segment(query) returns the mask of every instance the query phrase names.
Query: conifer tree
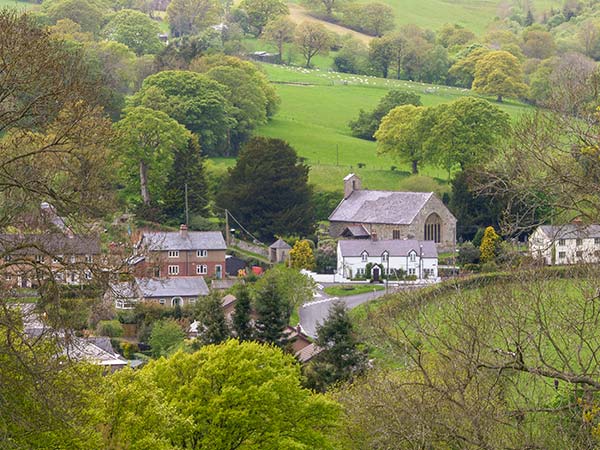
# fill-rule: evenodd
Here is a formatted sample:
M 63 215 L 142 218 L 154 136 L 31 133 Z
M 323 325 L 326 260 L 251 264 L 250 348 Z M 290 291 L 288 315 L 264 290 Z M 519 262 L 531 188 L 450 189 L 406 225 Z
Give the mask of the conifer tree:
M 359 347 L 346 306 L 340 302 L 336 302 L 330 307 L 328 318 L 317 329 L 317 345 L 323 349 L 314 362 L 307 367 L 307 376 L 310 387 L 323 391 L 329 386 L 340 381 L 349 381 L 366 370 L 367 359 L 366 355 Z
M 235 336 L 241 341 L 245 341 L 252 340 L 253 334 L 253 330 L 251 322 L 251 304 L 250 295 L 247 286 L 243 284 L 240 284 L 235 293 L 237 300 L 234 308 L 234 312 L 232 318 L 232 326 Z
M 222 307 L 222 298 L 220 292 L 213 292 L 205 299 L 198 301 L 198 313 L 197 318 L 200 323 L 199 330 L 199 337 L 202 343 L 206 345 L 220 343 L 226 340 L 229 336 L 228 328 Z
M 167 216 L 179 223 L 183 222 L 185 218 L 185 186 L 187 183 L 188 203 L 189 213 L 197 215 L 205 215 L 207 206 L 207 190 L 208 190 L 204 168 L 204 161 L 202 157 L 199 143 L 197 137 L 194 136 L 188 140 L 188 145 L 175 151 L 173 163 L 169 172 L 164 200 L 164 211 Z
M 258 287 L 255 299 L 255 309 L 257 314 L 256 327 L 256 336 L 259 341 L 267 343 L 271 343 L 283 348 L 287 342 L 284 335 L 284 331 L 288 323 L 290 315 L 287 303 L 281 294 L 275 277 L 269 277 L 265 276 Z

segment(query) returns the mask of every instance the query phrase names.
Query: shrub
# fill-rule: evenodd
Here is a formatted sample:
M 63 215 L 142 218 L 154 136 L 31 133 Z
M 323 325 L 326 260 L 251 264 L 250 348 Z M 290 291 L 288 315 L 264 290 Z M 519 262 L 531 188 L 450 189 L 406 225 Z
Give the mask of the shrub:
M 119 337 L 123 335 L 124 331 L 122 324 L 117 320 L 103 320 L 98 323 L 97 328 L 97 333 L 102 336 L 113 337 Z
M 458 258 L 458 262 L 460 265 L 471 264 L 475 264 L 479 262 L 481 253 L 479 248 L 475 247 L 472 242 L 465 242 L 460 248 Z

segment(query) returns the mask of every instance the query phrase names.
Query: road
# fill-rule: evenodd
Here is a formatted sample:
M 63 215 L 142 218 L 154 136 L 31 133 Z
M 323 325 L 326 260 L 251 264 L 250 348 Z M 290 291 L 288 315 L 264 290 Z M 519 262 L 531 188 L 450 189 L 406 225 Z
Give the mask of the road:
M 327 318 L 330 306 L 337 299 L 346 304 L 347 307 L 351 309 L 361 304 L 379 297 L 385 294 L 385 290 L 376 291 L 357 295 L 337 298 L 330 297 L 321 290 L 319 290 L 318 295 L 313 302 L 304 305 L 299 309 L 300 323 L 305 333 L 313 338 L 316 337 L 316 329 L 318 324 L 323 322 Z

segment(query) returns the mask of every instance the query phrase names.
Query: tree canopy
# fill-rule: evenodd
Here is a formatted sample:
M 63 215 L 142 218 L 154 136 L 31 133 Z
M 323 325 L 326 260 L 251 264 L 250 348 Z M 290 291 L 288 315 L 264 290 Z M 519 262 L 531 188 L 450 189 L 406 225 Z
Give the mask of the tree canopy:
M 477 60 L 475 67 L 475 74 L 472 87 L 477 92 L 485 94 L 492 94 L 497 96 L 498 102 L 502 102 L 503 97 L 508 96 L 518 97 L 524 94 L 527 88 L 523 81 L 522 69 L 518 59 L 507 51 L 490 51 Z
M 284 141 L 262 137 L 254 137 L 242 147 L 235 166 L 228 171 L 228 175 L 217 198 L 218 203 L 221 207 L 229 209 L 236 218 L 248 229 L 263 239 L 270 240 L 277 234 L 295 234 L 306 235 L 311 231 L 313 224 L 310 204 L 311 190 L 308 185 L 308 167 L 299 160 L 295 150 Z
M 291 355 L 285 355 L 279 349 L 254 342 L 240 342 L 231 340 L 221 345 L 209 345 L 192 354 L 179 352 L 169 358 L 154 361 L 136 372 L 126 369 L 111 376 L 107 381 L 105 408 L 112 418 L 105 433 L 109 447 L 164 448 L 236 448 L 245 449 L 306 448 L 333 449 L 329 438 L 339 414 L 337 404 L 300 386 L 300 368 Z M 139 410 L 144 410 L 144 421 L 138 415 Z
M 150 18 L 145 14 L 139 11 L 124 9 L 117 12 L 106 25 L 103 30 L 103 34 L 109 39 L 122 43 L 139 55 L 156 53 L 161 50 L 162 45 L 158 37 L 160 30 L 158 23 Z
M 283 0 L 242 0 L 238 6 L 241 10 L 245 11 L 248 17 L 248 21 L 255 36 L 259 37 L 262 33 L 265 27 L 269 22 L 278 18 L 278 17 L 287 15 L 289 12 L 287 5 Z

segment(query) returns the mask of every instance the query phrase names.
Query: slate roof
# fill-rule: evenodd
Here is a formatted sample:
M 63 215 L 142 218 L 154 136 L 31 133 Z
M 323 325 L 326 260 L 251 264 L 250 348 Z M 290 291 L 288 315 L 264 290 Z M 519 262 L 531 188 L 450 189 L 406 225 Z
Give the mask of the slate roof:
M 342 235 L 348 235 L 356 237 L 370 237 L 370 236 L 369 232 L 365 229 L 363 225 L 349 225 L 342 233 Z
M 281 238 L 279 239 L 269 246 L 270 249 L 291 249 L 291 246 L 284 241 Z
M 97 236 L 87 235 L 75 235 L 71 237 L 58 233 L 53 233 L 49 234 L 28 234 L 24 235 L 14 234 L 0 234 L 0 251 L 6 251 L 14 254 L 27 255 L 44 253 L 55 254 L 84 255 L 92 255 L 101 253 L 100 241 Z
M 347 198 L 342 200 L 330 216 L 329 221 L 364 223 L 373 223 L 407 225 L 412 223 L 416 216 L 426 203 L 434 194 L 430 192 L 407 192 L 364 190 L 356 190 Z
M 543 233 L 551 239 L 555 240 L 558 239 L 575 239 L 596 238 L 600 238 L 600 225 L 596 224 L 588 225 L 566 224 L 564 225 L 543 225 L 539 227 Z
M 143 234 L 142 241 L 142 245 L 146 245 L 149 250 L 154 251 L 183 250 L 226 250 L 227 246 L 221 232 L 215 231 L 200 232 L 194 231 L 188 231 L 186 237 L 182 236 L 180 232 L 147 232 Z
M 356 240 L 352 239 L 350 240 L 342 240 L 338 241 L 342 256 L 347 257 L 360 256 L 364 250 L 371 256 L 382 255 L 384 251 L 387 251 L 390 257 L 399 256 L 407 256 L 410 251 L 414 250 L 420 255 L 420 246 L 423 246 L 422 254 L 424 258 L 437 258 L 438 255 L 436 246 L 433 241 L 405 240 Z
M 312 343 L 307 346 L 296 352 L 295 356 L 301 363 L 305 363 L 309 361 L 321 352 L 323 349 L 315 344 L 316 343 Z
M 177 277 L 162 279 L 136 279 L 136 283 L 141 293 L 144 298 L 177 297 L 190 297 L 205 296 L 209 294 L 209 290 L 207 285 L 203 278 L 198 276 L 192 276 L 190 277 Z

